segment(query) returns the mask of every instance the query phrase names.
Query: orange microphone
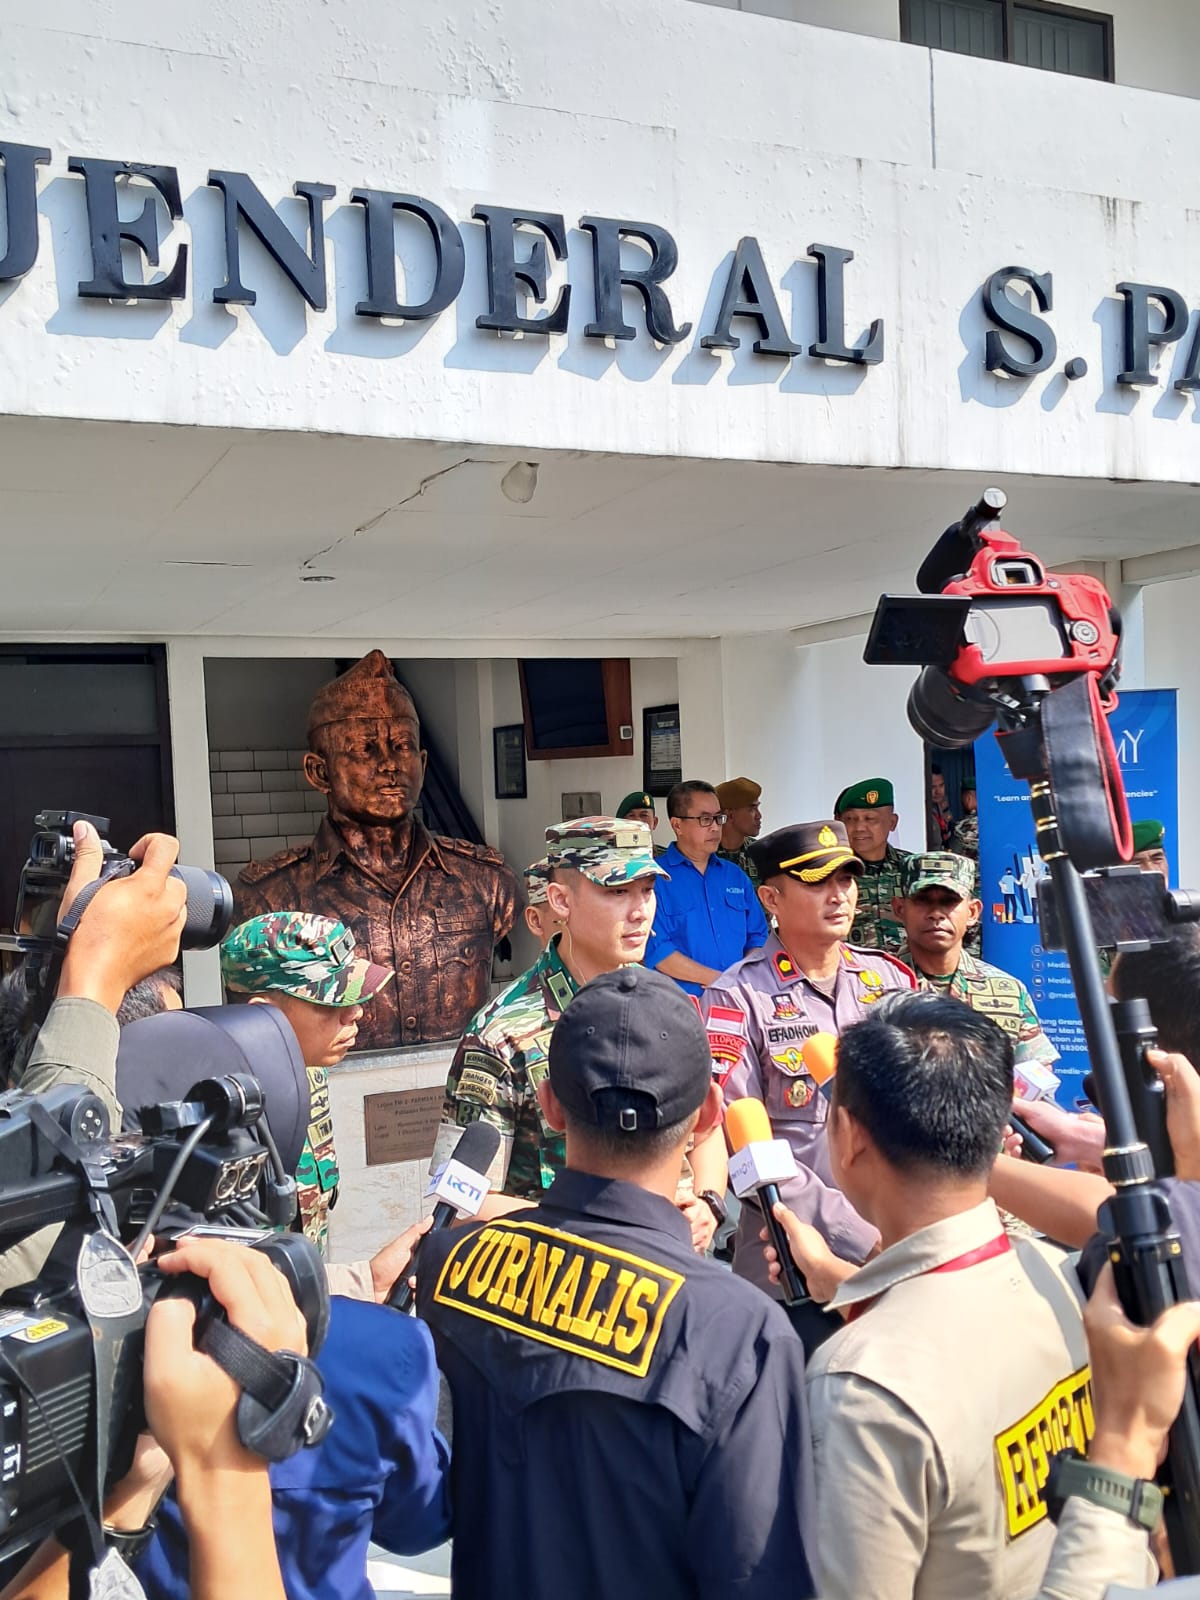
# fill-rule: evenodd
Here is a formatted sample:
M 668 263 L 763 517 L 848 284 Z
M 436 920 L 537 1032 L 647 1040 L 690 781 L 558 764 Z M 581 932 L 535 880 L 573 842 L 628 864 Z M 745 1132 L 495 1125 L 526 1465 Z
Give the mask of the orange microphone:
M 835 1035 L 825 1032 L 818 1032 L 807 1039 L 802 1046 L 800 1053 L 804 1068 L 820 1089 L 827 1101 L 830 1097 L 833 1079 L 836 1073 L 838 1040 Z
M 785 1304 L 794 1305 L 810 1298 L 807 1285 L 791 1254 L 783 1228 L 772 1210 L 780 1200 L 779 1183 L 797 1175 L 795 1159 L 786 1140 L 775 1139 L 764 1104 L 756 1098 L 747 1097 L 730 1102 L 725 1111 L 725 1128 L 732 1153 L 729 1165 L 729 1182 L 738 1198 L 756 1204 L 764 1215 L 769 1238 L 780 1263 Z

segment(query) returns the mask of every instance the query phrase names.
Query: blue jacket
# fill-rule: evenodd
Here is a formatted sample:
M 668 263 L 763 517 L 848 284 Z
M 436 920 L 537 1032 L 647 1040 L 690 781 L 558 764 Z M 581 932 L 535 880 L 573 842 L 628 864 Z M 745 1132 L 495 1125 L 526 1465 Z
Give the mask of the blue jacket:
M 657 909 L 644 963 L 654 969 L 669 955 L 678 952 L 721 973 L 767 942 L 769 932 L 765 916 L 750 879 L 739 867 L 713 854 L 703 875 L 672 843 L 657 862 L 670 876 L 670 881 L 656 879 Z M 686 992 L 700 996 L 704 985 L 677 980 Z
M 270 1467 L 276 1540 L 288 1600 L 370 1600 L 374 1593 L 366 1575 L 368 1543 L 373 1541 L 394 1554 L 415 1554 L 437 1546 L 449 1535 L 448 1448 L 435 1426 L 439 1379 L 430 1334 L 422 1322 L 374 1304 L 333 1296 L 328 1336 L 317 1360 L 336 1419 L 323 1443 Z M 157 1533 L 136 1568 L 148 1600 L 188 1600 L 188 1543 L 176 1500 L 169 1494 L 159 1509 Z

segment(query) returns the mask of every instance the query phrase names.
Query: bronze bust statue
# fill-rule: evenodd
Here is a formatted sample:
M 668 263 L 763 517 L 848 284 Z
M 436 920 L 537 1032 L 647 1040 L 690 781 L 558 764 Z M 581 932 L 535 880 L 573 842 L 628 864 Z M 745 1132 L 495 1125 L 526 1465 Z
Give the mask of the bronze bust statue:
M 459 839 L 432 835 L 413 814 L 423 785 L 426 762 L 415 705 L 382 651 L 374 650 L 318 692 L 309 709 L 304 775 L 310 785 L 328 796 L 327 813 L 311 843 L 244 867 L 234 888 L 238 920 L 277 910 L 299 910 L 337 919 L 351 929 L 363 955 L 396 971 L 395 982 L 385 987 L 359 1024 L 359 1048 L 384 1048 L 461 1036 L 474 1012 L 488 997 L 493 947 L 513 926 L 518 898 L 516 880 L 497 851 Z

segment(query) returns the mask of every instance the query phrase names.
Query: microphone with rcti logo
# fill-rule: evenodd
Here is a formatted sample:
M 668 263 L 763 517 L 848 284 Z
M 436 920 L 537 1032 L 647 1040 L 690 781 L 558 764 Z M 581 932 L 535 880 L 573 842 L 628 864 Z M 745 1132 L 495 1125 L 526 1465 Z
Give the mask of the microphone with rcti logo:
M 425 1198 L 436 1197 L 431 1233 L 449 1227 L 459 1216 L 476 1216 L 492 1186 L 486 1174 L 499 1148 L 501 1135 L 495 1125 L 478 1119 L 466 1127 L 449 1158 L 434 1172 Z M 408 1270 L 394 1286 L 387 1303 L 398 1311 L 409 1312 L 416 1296 L 412 1281 L 420 1253 L 419 1243 Z
M 725 1111 L 725 1128 L 732 1153 L 729 1163 L 729 1181 L 738 1199 L 756 1204 L 763 1213 L 769 1238 L 780 1264 L 784 1303 L 793 1306 L 810 1299 L 807 1285 L 791 1254 L 784 1229 L 774 1214 L 774 1206 L 780 1202 L 779 1184 L 798 1174 L 795 1160 L 787 1140 L 775 1139 L 764 1104 L 756 1098 L 747 1097 L 730 1102 Z

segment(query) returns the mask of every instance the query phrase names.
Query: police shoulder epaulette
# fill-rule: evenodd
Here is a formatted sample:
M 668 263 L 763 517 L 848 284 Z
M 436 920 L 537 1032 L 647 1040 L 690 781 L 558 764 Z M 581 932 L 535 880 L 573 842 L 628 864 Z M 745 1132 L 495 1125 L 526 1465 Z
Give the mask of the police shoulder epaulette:
M 278 871 L 308 858 L 312 850 L 311 842 L 302 846 L 285 849 L 263 860 L 249 863 L 240 870 L 238 877 L 240 882 L 248 884 L 258 883 Z
M 872 965 L 876 965 L 883 962 L 888 964 L 902 974 L 909 985 L 914 988 L 919 987 L 916 975 L 910 967 L 896 956 L 880 948 L 872 947 L 862 947 L 845 944 L 842 947 L 844 957 L 852 957 L 856 960 Z

